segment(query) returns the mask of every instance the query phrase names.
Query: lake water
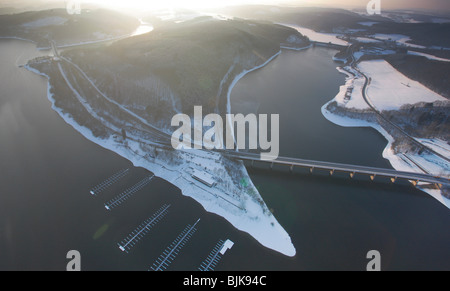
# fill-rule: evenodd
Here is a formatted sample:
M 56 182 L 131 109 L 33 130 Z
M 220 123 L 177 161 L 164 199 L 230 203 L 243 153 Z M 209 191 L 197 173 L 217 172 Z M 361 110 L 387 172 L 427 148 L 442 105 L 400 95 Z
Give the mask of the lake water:
M 324 172 L 310 176 L 307 170 L 300 170 L 298 175 L 290 175 L 286 168 L 283 174 L 270 172 L 264 169 L 249 170 L 253 181 L 275 215 L 291 236 L 297 251 L 297 256 L 292 263 L 297 269 L 364 269 L 367 262 L 365 256 L 369 250 L 377 250 L 381 252 L 383 269 L 448 269 L 450 265 L 450 251 L 447 246 L 450 242 L 449 222 L 450 216 L 449 210 L 426 194 L 404 183 L 396 185 L 369 182 L 366 176 L 352 181 L 343 173 L 331 178 Z M 312 48 L 301 52 L 285 51 L 275 60 L 262 69 L 249 74 L 239 81 L 232 93 L 232 113 L 248 113 L 257 108 L 258 113 L 280 114 L 280 155 L 301 158 L 387 168 L 391 168 L 387 160 L 381 157 L 387 142 L 378 132 L 370 128 L 345 128 L 335 125 L 324 118 L 320 108 L 337 94 L 339 86 L 344 84 L 344 76 L 336 71 L 337 64 L 331 60 L 336 51 L 323 48 Z
M 16 66 L 47 52 L 37 52 L 33 44 L 17 40 L 0 40 L 0 221 L 0 270 L 65 270 L 67 262 L 66 255 L 69 250 L 80 250 L 82 270 L 146 270 L 185 227 L 201 218 L 197 231 L 172 264 L 168 270 L 195 270 L 207 256 L 219 239 L 230 239 L 236 243 L 222 259 L 216 270 L 264 270 L 365 269 L 367 251 L 373 249 L 381 251 L 383 267 L 387 269 L 449 269 L 450 216 L 447 209 L 433 199 L 409 186 L 371 183 L 364 180 L 350 181 L 345 178 L 331 178 L 326 175 L 288 174 L 260 169 L 248 170 L 264 199 L 291 236 L 297 251 L 297 257 L 289 258 L 262 247 L 248 235 L 236 230 L 224 219 L 206 212 L 194 200 L 182 196 L 179 189 L 160 179 L 156 179 L 112 212 L 106 211 L 103 204 L 134 184 L 149 172 L 132 166 L 129 161 L 87 140 L 53 111 L 47 97 L 47 79 Z M 281 150 L 283 155 L 377 166 L 390 166 L 380 156 L 385 143 L 382 137 L 371 129 L 344 129 L 329 123 L 320 115 L 320 107 L 335 95 L 338 87 L 343 81 L 330 57 L 334 53 L 325 49 L 312 49 L 302 52 L 285 52 L 266 67 L 244 77 L 233 90 L 232 101 L 259 98 L 261 112 L 281 113 Z M 164 204 L 170 204 L 169 214 L 128 254 L 122 253 L 116 244 Z M 122 168 L 130 168 L 132 173 L 96 198 L 88 193 L 91 188 Z

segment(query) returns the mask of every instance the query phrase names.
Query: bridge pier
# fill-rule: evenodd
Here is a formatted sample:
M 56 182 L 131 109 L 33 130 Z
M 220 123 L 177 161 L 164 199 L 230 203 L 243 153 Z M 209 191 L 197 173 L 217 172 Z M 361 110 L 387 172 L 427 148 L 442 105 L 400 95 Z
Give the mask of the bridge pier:
M 376 176 L 376 174 L 372 174 L 374 175 L 370 175 L 371 182 L 372 181 L 374 181 Z
M 350 173 L 350 178 L 353 179 L 355 175 L 355 172 L 351 172 L 353 173 Z
M 310 174 L 313 174 L 314 168 L 315 167 L 311 167 L 310 170 Z
M 293 173 L 294 167 L 294 165 L 291 165 L 290 168 L 290 172 Z
M 274 165 L 274 162 L 272 162 L 270 166 L 270 170 L 272 170 Z
M 333 175 L 335 171 L 334 169 L 332 170 L 330 170 L 330 176 L 334 176 Z
M 251 166 L 253 169 L 254 165 L 254 160 L 252 160 L 251 162 Z

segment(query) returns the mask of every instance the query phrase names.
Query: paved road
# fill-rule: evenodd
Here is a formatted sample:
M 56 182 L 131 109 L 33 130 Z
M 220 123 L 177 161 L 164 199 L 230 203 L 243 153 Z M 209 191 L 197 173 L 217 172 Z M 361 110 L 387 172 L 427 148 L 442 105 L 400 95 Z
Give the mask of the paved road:
M 380 176 L 392 178 L 398 178 L 416 181 L 426 182 L 435 184 L 450 185 L 450 179 L 424 174 L 409 172 L 397 171 L 393 169 L 386 169 L 355 165 L 336 163 L 311 160 L 302 159 L 285 157 L 279 157 L 273 161 L 264 161 L 260 159 L 260 155 L 251 153 L 228 151 L 221 152 L 227 157 L 250 161 L 255 161 L 291 166 L 295 166 L 313 168 L 346 172 Z
M 431 153 L 435 155 L 448 162 L 450 162 L 450 158 L 443 155 L 433 150 L 432 148 L 428 147 L 414 138 L 414 137 L 410 135 L 402 128 L 390 120 L 381 113 L 370 101 L 367 95 L 367 91 L 369 84 L 369 78 L 357 68 L 356 63 L 357 63 L 354 57 L 353 52 L 353 46 L 350 47 L 352 60 L 351 63 L 351 67 L 364 77 L 365 81 L 362 91 L 363 98 L 369 107 L 381 118 L 399 131 L 407 138 L 413 143 L 420 147 L 425 149 Z

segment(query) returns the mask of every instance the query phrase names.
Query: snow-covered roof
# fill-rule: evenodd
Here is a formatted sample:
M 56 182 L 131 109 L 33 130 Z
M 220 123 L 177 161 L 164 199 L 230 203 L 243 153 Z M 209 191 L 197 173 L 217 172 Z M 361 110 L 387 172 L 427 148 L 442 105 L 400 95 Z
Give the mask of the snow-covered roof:
M 192 172 L 192 177 L 197 180 L 209 186 L 210 187 L 211 187 L 217 182 L 213 179 L 215 178 L 210 174 L 204 171 L 196 170 L 198 169 L 193 169 Z

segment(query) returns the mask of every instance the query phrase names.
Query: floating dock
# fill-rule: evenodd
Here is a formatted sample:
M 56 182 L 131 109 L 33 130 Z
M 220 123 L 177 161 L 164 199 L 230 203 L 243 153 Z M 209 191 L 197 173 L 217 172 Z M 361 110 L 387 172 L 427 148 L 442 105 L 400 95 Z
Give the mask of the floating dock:
M 220 240 L 213 249 L 208 256 L 202 263 L 198 269 L 200 271 L 214 271 L 214 269 L 217 265 L 227 250 L 232 248 L 234 244 L 231 240 L 227 240 L 227 241 Z
M 94 187 L 90 190 L 90 194 L 95 196 L 96 195 L 104 191 L 111 186 L 126 176 L 130 171 L 130 169 L 123 169 L 101 183 Z
M 178 254 L 179 252 L 184 246 L 196 231 L 196 226 L 200 220 L 199 218 L 193 226 L 187 225 L 185 229 L 181 233 L 171 244 L 160 256 L 150 268 L 150 270 L 157 271 L 164 271 L 168 267 Z
M 116 197 L 109 201 L 109 202 L 105 203 L 105 207 L 107 210 L 111 210 L 121 204 L 129 198 L 134 194 L 141 190 L 143 188 L 153 179 L 154 175 L 151 175 L 146 177 L 133 186 L 129 188 Z
M 123 240 L 118 244 L 120 250 L 127 253 L 151 230 L 153 226 L 157 224 L 168 212 L 170 205 L 164 205 L 154 213 L 151 217 L 147 219 L 143 222 Z

